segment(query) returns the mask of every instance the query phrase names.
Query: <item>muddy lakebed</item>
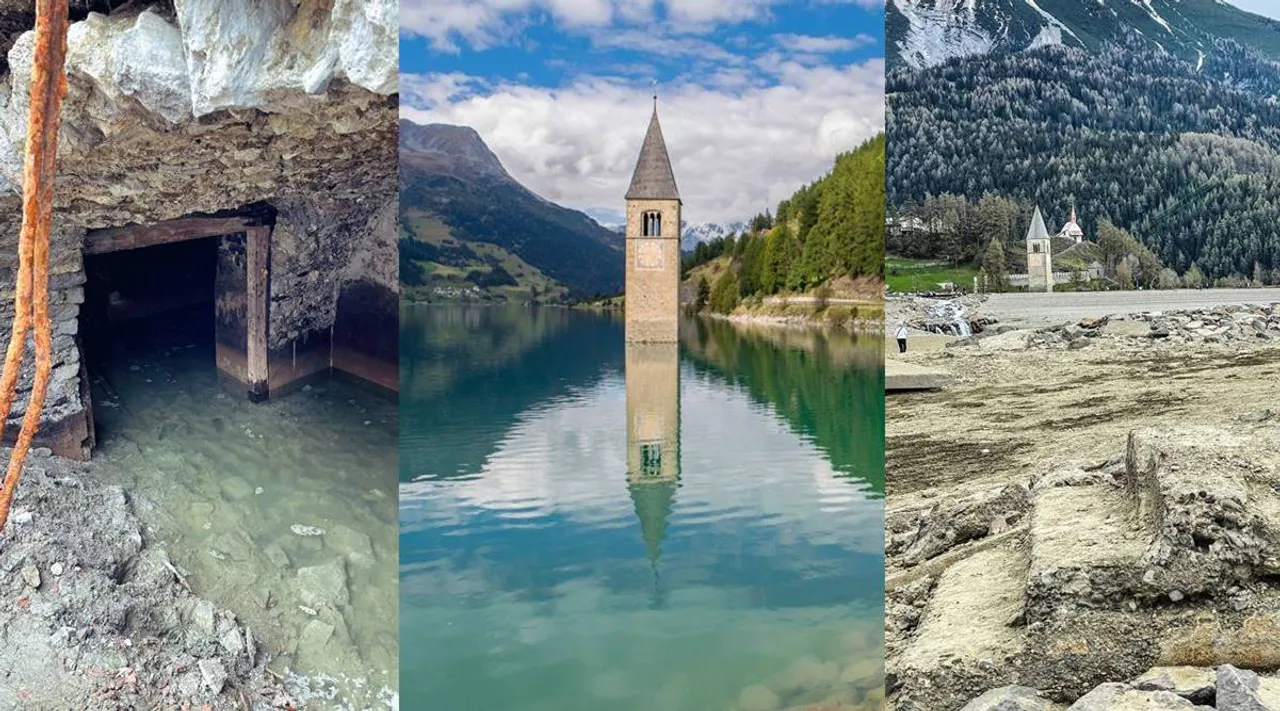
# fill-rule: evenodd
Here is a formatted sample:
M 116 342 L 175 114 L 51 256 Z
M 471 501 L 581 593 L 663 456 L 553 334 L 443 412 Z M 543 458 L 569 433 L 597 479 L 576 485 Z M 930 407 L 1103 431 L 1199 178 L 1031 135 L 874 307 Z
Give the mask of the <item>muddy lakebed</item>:
M 372 709 L 393 707 L 398 680 L 397 614 L 396 401 L 342 376 L 324 376 L 284 396 L 266 403 L 250 404 L 217 379 L 208 329 L 187 329 L 170 321 L 174 329 L 150 328 L 126 332 L 93 355 L 91 376 L 99 446 L 92 465 L 101 478 L 130 492 L 147 536 L 166 548 L 170 560 L 193 592 L 234 613 L 272 658 L 268 668 L 306 708 Z
M 890 395 L 886 404 L 886 648 L 892 706 L 904 711 L 960 708 L 982 694 L 991 705 L 1021 694 L 1049 709 L 1088 708 L 1102 696 L 1148 701 L 1174 691 L 1152 684 L 1176 668 L 1203 681 L 1197 689 L 1218 690 L 1218 708 L 1239 708 L 1223 690 L 1256 669 L 1255 691 L 1277 688 L 1280 591 L 1274 580 L 1276 540 L 1280 540 L 1280 451 L 1274 444 L 1280 421 L 1280 312 L 1275 305 L 1225 305 L 1203 309 L 1086 317 L 1057 326 L 1025 329 L 986 325 L 985 334 L 944 346 L 924 337 L 900 359 L 949 372 L 952 384 L 937 391 Z M 1183 688 L 1168 708 L 1190 707 Z

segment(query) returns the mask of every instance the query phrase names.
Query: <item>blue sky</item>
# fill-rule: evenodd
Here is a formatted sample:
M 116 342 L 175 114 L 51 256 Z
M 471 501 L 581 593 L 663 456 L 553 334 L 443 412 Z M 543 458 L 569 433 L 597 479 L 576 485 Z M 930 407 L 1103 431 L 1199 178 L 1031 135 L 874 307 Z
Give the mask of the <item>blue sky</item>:
M 741 220 L 768 207 L 828 170 L 835 155 L 854 146 L 883 129 L 883 0 L 401 0 L 402 115 L 414 121 L 465 124 L 475 128 L 518 180 L 545 197 L 610 222 L 619 219 L 623 197 L 652 106 L 653 83 L 658 81 L 659 113 L 690 222 Z
M 1228 0 L 1229 3 L 1253 13 L 1270 17 L 1280 19 L 1280 1 L 1276 0 Z

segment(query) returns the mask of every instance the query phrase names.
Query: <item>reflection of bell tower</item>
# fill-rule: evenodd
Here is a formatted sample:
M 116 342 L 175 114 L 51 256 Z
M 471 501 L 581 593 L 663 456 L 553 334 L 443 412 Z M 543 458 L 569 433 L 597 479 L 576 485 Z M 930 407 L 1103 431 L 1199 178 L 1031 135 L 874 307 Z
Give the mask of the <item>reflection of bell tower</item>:
M 679 386 L 678 343 L 627 343 L 625 355 L 628 485 L 650 559 L 656 563 L 677 489 L 680 470 L 679 433 Z

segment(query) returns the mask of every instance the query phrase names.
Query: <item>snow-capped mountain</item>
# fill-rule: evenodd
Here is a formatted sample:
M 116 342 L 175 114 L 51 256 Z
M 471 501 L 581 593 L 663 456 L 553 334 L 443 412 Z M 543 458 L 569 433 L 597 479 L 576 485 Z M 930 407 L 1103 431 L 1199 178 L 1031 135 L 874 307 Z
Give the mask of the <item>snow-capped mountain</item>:
M 682 235 L 681 247 L 683 251 L 692 251 L 698 243 L 712 240 L 732 234 L 739 234 L 746 229 L 747 224 L 744 220 L 724 223 L 708 222 L 691 224 L 685 223 Z
M 891 66 L 927 67 L 945 63 L 952 59 L 994 52 L 1015 52 L 1048 44 L 1064 44 L 1092 49 L 1134 31 L 1174 54 L 1198 63 L 1214 51 L 1216 39 L 1229 39 L 1280 59 L 1280 22 L 1249 13 L 1221 0 L 888 0 L 886 22 Z
M 748 226 L 744 220 L 724 223 L 709 222 L 693 223 L 684 222 L 681 243 L 681 251 L 689 252 L 696 248 L 698 243 L 712 240 L 732 234 L 740 234 Z M 618 234 L 625 234 L 625 224 L 617 223 L 601 223 L 602 227 Z

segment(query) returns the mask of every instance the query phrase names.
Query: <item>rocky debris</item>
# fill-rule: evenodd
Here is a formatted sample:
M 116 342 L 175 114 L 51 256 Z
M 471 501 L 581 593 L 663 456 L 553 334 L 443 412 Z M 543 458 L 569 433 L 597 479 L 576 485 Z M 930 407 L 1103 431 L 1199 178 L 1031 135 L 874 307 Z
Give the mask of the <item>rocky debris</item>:
M 1218 709 L 1222 711 L 1274 711 L 1280 708 L 1280 679 L 1262 675 L 1226 664 L 1216 667 L 1156 667 L 1129 682 L 1105 682 L 1082 695 L 1067 708 L 1048 700 L 1037 690 L 1021 686 L 1008 686 L 994 689 L 974 699 L 962 707 L 960 711 L 1059 711 L 1064 708 L 1068 711 L 1173 711 L 1177 709 Z
M 1033 687 L 1056 702 L 1085 704 L 1074 708 L 1160 708 L 1171 694 L 1187 709 L 1206 702 L 1209 685 L 1201 672 L 1176 668 L 1209 663 L 1263 669 L 1280 668 L 1280 590 L 1274 584 L 1280 562 L 1280 453 L 1273 429 L 1264 424 L 1244 431 L 1209 426 L 1134 430 L 1125 456 L 1095 465 L 1058 467 L 1032 477 L 1030 488 L 1012 487 L 888 516 L 885 545 L 891 567 L 919 566 L 930 574 L 909 584 L 889 588 L 886 603 L 886 650 L 898 709 L 955 709 L 984 691 L 1013 683 Z M 979 521 L 1006 509 L 1017 511 L 1026 535 L 1004 539 Z M 1134 678 L 1131 687 L 1099 690 L 1087 703 L 1082 697 L 1101 682 Z M 1267 694 L 1268 681 L 1248 693 Z M 1223 676 L 1211 684 L 1220 694 Z
M 1132 685 L 1135 689 L 1146 691 L 1167 691 L 1178 695 L 1196 704 L 1213 705 L 1216 691 L 1216 680 L 1214 671 L 1210 669 L 1184 666 L 1180 667 L 1155 667 L 1133 680 Z
M 955 502 L 940 502 L 926 511 L 912 511 L 890 516 L 887 521 L 886 555 L 900 556 L 898 562 L 905 567 L 910 567 L 939 555 L 957 546 L 993 533 L 999 533 L 1021 524 L 1030 506 L 1029 492 L 1025 486 L 1009 485 L 998 490 L 977 493 Z
M 38 454 L 30 456 L 17 496 L 17 507 L 34 515 L 24 525 L 7 527 L 0 540 L 0 668 L 7 673 L 0 687 L 0 708 L 174 708 L 209 705 L 215 708 L 287 708 L 293 702 L 265 668 L 270 656 L 233 615 L 192 594 L 161 548 L 147 543 L 130 497 L 118 487 L 103 484 L 89 466 Z
M 964 706 L 960 711 L 1061 711 L 1065 707 L 1044 698 L 1037 690 L 1015 685 L 1010 685 L 988 691 Z
M 1067 711 L 1174 711 L 1178 709 L 1189 709 L 1202 708 L 1171 692 L 1137 690 L 1124 684 L 1108 683 L 1098 687 L 1081 698 L 1069 707 Z
M 1216 703 L 1218 708 L 1236 711 L 1272 711 L 1280 707 L 1280 679 L 1264 678 L 1253 672 L 1236 668 L 1230 665 L 1223 665 L 1216 670 Z
M 995 335 L 980 336 L 960 342 L 955 346 L 974 345 L 984 348 L 1003 350 L 1084 348 L 1100 339 L 1120 339 L 1132 343 L 1147 342 L 1165 347 L 1185 345 L 1243 343 L 1265 343 L 1280 340 L 1280 304 L 1265 305 L 1230 305 L 1207 309 L 1145 313 L 1117 317 L 1087 318 L 1076 322 L 1043 329 L 1020 331 L 1024 336 L 1006 338 L 988 343 Z
M 891 331 L 900 323 L 904 323 L 911 329 L 939 334 L 960 336 L 985 332 L 997 322 L 993 319 L 974 314 L 985 299 L 985 295 L 959 295 L 948 298 L 893 294 L 886 297 L 885 327 Z

